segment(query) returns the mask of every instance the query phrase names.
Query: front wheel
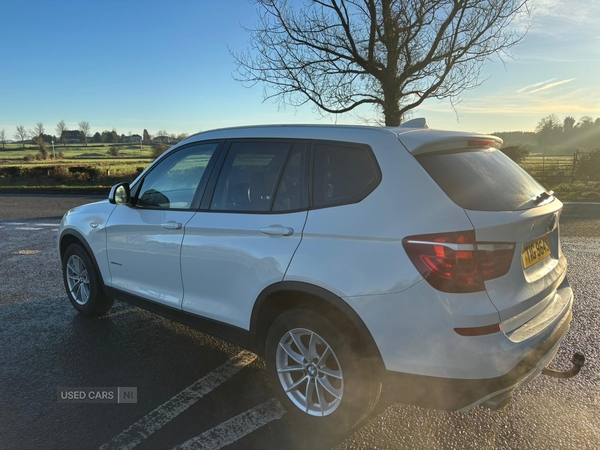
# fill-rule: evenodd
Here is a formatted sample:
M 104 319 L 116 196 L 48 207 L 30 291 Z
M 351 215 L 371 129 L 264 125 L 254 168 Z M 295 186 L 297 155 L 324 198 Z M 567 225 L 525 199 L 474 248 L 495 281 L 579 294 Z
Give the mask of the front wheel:
M 83 315 L 100 315 L 104 314 L 111 308 L 114 303 L 114 299 L 107 298 L 104 293 L 100 277 L 96 270 L 90 257 L 85 249 L 80 244 L 71 244 L 67 249 L 63 257 L 63 277 L 66 291 L 70 301 L 77 311 Z
M 265 349 L 265 356 L 269 380 L 283 405 L 294 422 L 325 432 L 342 432 L 352 427 L 372 410 L 379 397 L 381 385 L 372 367 L 364 362 L 351 338 L 343 333 L 325 317 L 311 310 L 294 309 L 284 313 L 276 319 L 268 333 Z

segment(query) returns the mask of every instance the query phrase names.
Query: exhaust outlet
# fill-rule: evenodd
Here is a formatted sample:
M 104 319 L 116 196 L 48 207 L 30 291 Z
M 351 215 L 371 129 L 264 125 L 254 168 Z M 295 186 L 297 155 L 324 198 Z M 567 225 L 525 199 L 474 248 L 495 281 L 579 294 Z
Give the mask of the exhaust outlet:
M 585 362 L 585 355 L 578 353 L 574 353 L 571 360 L 573 366 L 570 370 L 566 371 L 557 371 L 545 368 L 540 372 L 544 375 L 556 378 L 565 379 L 571 378 L 575 376 L 579 373 Z

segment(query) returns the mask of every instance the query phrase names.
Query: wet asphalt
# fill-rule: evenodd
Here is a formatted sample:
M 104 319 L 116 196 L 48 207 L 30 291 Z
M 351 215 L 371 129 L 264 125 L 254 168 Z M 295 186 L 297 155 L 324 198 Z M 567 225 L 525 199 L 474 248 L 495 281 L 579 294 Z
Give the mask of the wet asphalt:
M 0 196 L 0 449 L 83 449 L 100 447 L 189 386 L 240 353 L 240 348 L 118 301 L 107 316 L 91 319 L 79 317 L 66 298 L 56 248 L 56 225 L 67 208 L 97 200 L 89 197 L 32 196 Z M 517 391 L 515 399 L 500 413 L 478 408 L 467 413 L 448 413 L 389 403 L 384 398 L 370 416 L 356 428 L 342 436 L 320 436 L 297 430 L 285 414 L 222 448 L 235 449 L 339 448 L 492 449 L 592 449 L 600 447 L 600 205 L 565 205 L 561 222 L 563 249 L 569 260 L 569 278 L 575 293 L 574 321 L 552 367 L 569 368 L 568 357 L 576 350 L 585 353 L 588 362 L 579 376 L 569 381 L 540 377 Z M 231 419 L 271 399 L 274 395 L 266 380 L 263 361 L 259 357 L 168 422 L 135 448 L 172 448 L 209 431 L 204 448 L 221 448 L 215 430 Z M 137 386 L 138 399 L 136 404 L 57 404 L 57 387 L 111 387 Z

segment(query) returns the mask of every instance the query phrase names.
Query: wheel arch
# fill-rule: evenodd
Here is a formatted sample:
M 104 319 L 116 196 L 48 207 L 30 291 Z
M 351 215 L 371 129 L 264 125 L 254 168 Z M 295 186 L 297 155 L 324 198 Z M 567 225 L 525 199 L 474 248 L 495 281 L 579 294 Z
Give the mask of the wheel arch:
M 59 252 L 62 266 L 64 254 L 69 246 L 73 244 L 79 244 L 85 249 L 93 263 L 95 271 L 100 279 L 103 288 L 106 292 L 106 286 L 102 277 L 102 273 L 99 268 L 95 255 L 91 248 L 81 233 L 73 229 L 66 229 L 61 233 L 59 241 Z
M 283 281 L 269 286 L 262 291 L 254 305 L 250 323 L 250 331 L 255 338 L 255 347 L 258 353 L 262 355 L 264 351 L 264 346 L 269 328 L 279 315 L 288 310 L 297 307 L 310 309 L 323 314 L 328 320 L 332 321 L 361 345 L 363 356 L 369 358 L 380 370 L 384 368 L 383 360 L 374 339 L 364 322 L 351 306 L 338 296 L 323 288 L 308 283 L 292 281 Z

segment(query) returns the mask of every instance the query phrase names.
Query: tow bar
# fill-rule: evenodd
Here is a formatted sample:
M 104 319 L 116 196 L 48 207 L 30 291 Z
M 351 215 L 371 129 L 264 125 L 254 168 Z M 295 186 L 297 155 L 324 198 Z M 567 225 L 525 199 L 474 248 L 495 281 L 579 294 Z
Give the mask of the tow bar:
M 574 353 L 571 362 L 573 363 L 573 367 L 567 371 L 557 371 L 544 368 L 541 373 L 551 377 L 564 379 L 571 378 L 575 376 L 579 373 L 585 362 L 585 355 L 578 353 Z

